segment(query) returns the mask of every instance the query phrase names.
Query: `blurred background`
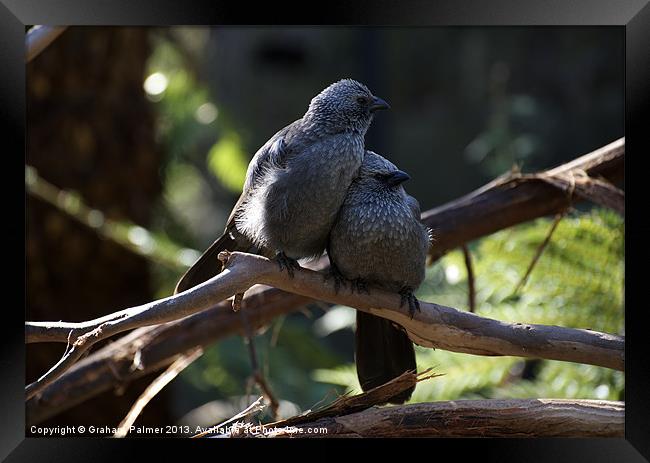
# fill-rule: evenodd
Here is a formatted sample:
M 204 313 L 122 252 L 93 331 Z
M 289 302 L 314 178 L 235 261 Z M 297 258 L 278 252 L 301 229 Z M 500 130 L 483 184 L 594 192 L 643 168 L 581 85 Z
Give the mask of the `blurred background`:
M 248 162 L 257 149 L 277 131 L 303 115 L 312 97 L 331 83 L 347 76 L 363 82 L 393 108 L 377 115 L 366 137 L 366 146 L 390 159 L 413 177 L 405 186 L 426 210 L 463 195 L 515 167 L 527 172 L 553 167 L 624 136 L 624 29 L 612 27 L 273 28 L 197 27 L 150 28 L 70 27 L 27 67 L 27 320 L 83 321 L 171 294 L 177 279 L 223 229 L 227 217 L 241 191 Z M 623 218 L 586 205 L 564 217 L 522 292 L 511 295 L 552 223 L 547 217 L 469 243 L 476 274 L 477 314 L 509 321 L 552 324 L 623 334 Z M 281 414 L 292 415 L 346 391 L 359 391 L 353 360 L 354 310 L 316 304 L 278 319 L 255 339 L 260 364 L 275 395 L 282 401 Z M 482 357 L 418 348 L 418 365 L 444 375 L 419 384 L 411 402 L 465 398 L 530 397 L 624 399 L 623 373 L 593 366 L 505 357 Z M 212 346 L 149 404 L 136 424 L 213 424 L 243 408 L 247 394 L 260 395 L 247 384 L 252 368 L 242 337 L 232 337 Z M 122 390 L 105 393 L 42 424 L 117 424 L 155 375 L 148 375 Z M 462 253 L 455 250 L 428 268 L 426 281 L 417 293 L 419 298 L 467 310 L 467 277 Z M 63 345 L 27 345 L 27 382 L 37 379 L 61 356 Z

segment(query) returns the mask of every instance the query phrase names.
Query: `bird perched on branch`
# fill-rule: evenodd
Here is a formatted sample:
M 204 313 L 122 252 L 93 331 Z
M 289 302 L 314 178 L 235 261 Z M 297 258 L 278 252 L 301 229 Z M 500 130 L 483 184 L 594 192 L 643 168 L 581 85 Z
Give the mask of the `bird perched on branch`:
M 325 249 L 329 233 L 350 184 L 357 175 L 364 156 L 364 138 L 377 110 L 390 108 L 385 101 L 373 95 L 366 86 L 352 79 L 344 79 L 330 85 L 313 98 L 305 115 L 278 132 L 259 149 L 249 164 L 242 194 L 231 212 L 223 235 L 214 242 L 181 278 L 174 292 L 178 293 L 204 282 L 220 272 L 222 266 L 217 257 L 222 250 L 254 252 L 277 259 L 281 269 L 286 269 L 291 276 L 299 258 L 320 256 Z
M 401 294 L 402 304 L 408 303 L 411 317 L 420 305 L 413 294 L 425 278 L 425 263 L 431 239 L 430 230 L 420 222 L 420 208 L 417 200 L 406 193 L 402 185 L 410 177 L 380 155 L 367 150 L 359 175 L 351 184 L 332 231 L 328 247 L 331 269 L 339 284 L 348 280 L 354 289 L 366 290 L 368 284 Z M 412 343 L 404 331 L 393 322 L 361 311 L 357 311 L 355 340 L 356 346 L 355 358 L 359 381 L 364 391 L 377 387 L 409 370 L 416 370 L 415 351 Z M 390 403 L 402 403 L 409 399 L 413 391 L 412 387 L 393 398 Z

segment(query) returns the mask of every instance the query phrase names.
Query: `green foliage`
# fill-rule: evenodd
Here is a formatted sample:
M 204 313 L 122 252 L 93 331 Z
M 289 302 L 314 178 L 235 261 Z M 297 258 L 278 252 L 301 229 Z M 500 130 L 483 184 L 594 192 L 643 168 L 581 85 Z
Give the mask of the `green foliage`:
M 211 171 L 225 187 L 236 193 L 241 191 L 249 158 L 243 151 L 239 137 L 218 114 L 218 109 L 212 100 L 206 85 L 198 80 L 194 73 L 188 69 L 187 64 L 176 44 L 164 38 L 159 38 L 149 61 L 149 76 L 161 75 L 166 84 L 160 87 L 165 89 L 160 94 L 150 94 L 149 98 L 155 103 L 157 111 L 157 134 L 168 155 L 169 162 L 168 169 L 173 169 L 177 163 L 186 163 L 190 161 L 205 160 Z M 203 149 L 206 143 L 212 147 L 208 150 Z
M 550 221 L 545 219 L 500 232 L 481 241 L 475 253 L 477 299 L 480 315 L 510 321 L 520 321 L 530 323 L 556 324 L 564 326 L 585 328 L 616 333 L 623 329 L 622 307 L 623 295 L 623 221 L 610 211 L 595 211 L 590 213 L 566 217 L 561 221 L 530 276 L 529 280 L 518 296 L 513 296 L 513 291 L 524 274 L 539 245 L 545 238 L 551 226 Z M 446 266 L 453 265 L 465 271 L 461 253 L 452 253 L 443 261 Z
M 303 409 L 309 408 L 326 397 L 338 393 L 340 389 L 327 384 L 314 382 L 310 371 L 315 370 L 333 368 L 343 363 L 341 358 L 331 350 L 323 340 L 314 335 L 309 328 L 310 322 L 298 313 L 275 321 L 267 331 L 256 336 L 254 340 L 259 364 L 269 385 L 278 399 L 287 400 L 297 404 Z M 181 378 L 202 391 L 210 391 L 213 398 L 226 398 L 246 393 L 248 379 L 251 375 L 251 362 L 248 347 L 240 335 L 222 341 L 207 349 L 203 356 L 181 374 Z
M 180 52 L 172 43 L 160 37 L 148 62 L 149 76 L 157 73 L 162 75 L 167 83 L 162 93 L 148 96 L 156 106 L 157 119 L 156 124 L 156 135 L 163 146 L 170 160 L 177 160 L 187 156 L 188 151 L 194 150 L 202 137 L 206 136 L 210 127 L 197 121 L 195 115 L 198 108 L 209 100 L 207 89 L 196 80 L 186 67 Z
M 25 166 L 25 181 L 26 187 L 30 193 L 66 213 L 70 217 L 96 231 L 99 235 L 116 243 L 138 255 L 145 257 L 159 265 L 153 266 L 157 271 L 164 272 L 172 271 L 176 272 L 186 268 L 189 264 L 185 254 L 197 252 L 190 249 L 181 248 L 162 231 L 153 231 L 146 229 L 127 220 L 118 220 L 107 218 L 103 212 L 88 206 L 83 198 L 77 191 L 60 189 L 39 176 L 38 172 L 33 166 Z
M 209 92 L 207 84 L 201 80 L 197 68 L 188 58 L 187 51 L 178 40 L 170 40 L 169 35 L 154 35 L 154 50 L 148 61 L 147 72 L 143 85 L 154 110 L 156 134 L 157 139 L 165 151 L 165 162 L 161 170 L 164 189 L 163 199 L 156 210 L 154 229 L 164 230 L 172 240 L 195 247 L 203 246 L 205 237 L 196 230 L 221 230 L 225 219 L 230 198 L 241 192 L 248 164 L 248 157 L 242 148 L 242 143 L 238 134 L 231 128 L 218 103 Z M 168 289 L 173 275 L 156 271 L 156 285 Z M 201 30 L 182 29 L 182 35 L 191 42 L 201 42 Z
M 248 160 L 246 155 L 241 145 L 240 139 L 234 132 L 230 132 L 227 136 L 222 137 L 210 150 L 208 154 L 208 164 L 211 170 L 225 187 L 236 193 L 240 193 L 243 187 L 247 170 Z
M 562 398 L 620 400 L 624 387 L 624 377 L 623 373 L 596 366 L 577 364 L 555 361 L 544 361 L 537 377 L 534 381 L 528 380 L 519 380 L 499 385 L 492 391 L 491 396 L 495 398 Z
M 623 333 L 624 221 L 614 213 L 603 210 L 594 210 L 588 213 L 572 215 L 562 219 L 524 287 L 517 296 L 513 292 L 551 226 L 551 219 L 542 219 L 493 234 L 478 241 L 472 246 L 478 314 L 504 321 L 534 323 L 593 329 L 613 333 Z M 434 367 L 434 372 L 444 375 L 418 384 L 411 401 L 451 400 L 462 398 L 491 398 L 522 397 L 618 399 L 625 389 L 623 373 L 595 366 L 543 360 L 524 360 L 514 357 L 486 357 L 428 349 L 417 347 L 418 370 Z M 462 309 L 467 307 L 467 276 L 462 252 L 453 251 L 427 270 L 427 279 L 418 292 L 420 298 Z M 343 386 L 350 390 L 359 390 L 354 364 L 315 371 L 313 379 Z M 535 368 L 523 379 L 525 367 L 536 364 Z

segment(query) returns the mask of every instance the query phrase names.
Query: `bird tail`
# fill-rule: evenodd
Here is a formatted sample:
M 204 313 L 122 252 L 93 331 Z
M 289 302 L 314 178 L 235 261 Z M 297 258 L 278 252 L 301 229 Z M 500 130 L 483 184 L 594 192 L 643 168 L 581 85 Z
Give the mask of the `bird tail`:
M 363 390 L 366 391 L 379 386 L 399 376 L 407 371 L 416 371 L 415 349 L 412 342 L 403 331 L 395 327 L 391 321 L 357 310 L 356 325 L 356 352 L 355 357 L 358 378 Z M 414 386 L 389 399 L 389 403 L 398 404 L 405 403 L 411 396 L 415 387 Z
M 221 272 L 222 264 L 218 259 L 218 254 L 222 251 L 240 251 L 247 252 L 251 247 L 251 243 L 241 235 L 226 231 L 223 235 L 216 240 L 183 275 L 177 284 L 173 294 L 176 294 L 198 285 L 208 280 Z

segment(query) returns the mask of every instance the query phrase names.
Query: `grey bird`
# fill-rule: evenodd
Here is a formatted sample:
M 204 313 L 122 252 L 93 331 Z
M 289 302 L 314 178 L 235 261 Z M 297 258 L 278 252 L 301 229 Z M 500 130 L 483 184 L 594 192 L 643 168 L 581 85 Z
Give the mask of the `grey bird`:
M 222 250 L 255 252 L 270 258 L 276 258 L 281 270 L 285 268 L 291 277 L 297 265 L 297 259 L 321 256 L 326 247 L 328 236 L 349 186 L 358 173 L 364 156 L 364 138 L 377 110 L 390 108 L 385 101 L 373 95 L 366 86 L 352 79 L 344 79 L 330 85 L 313 98 L 304 116 L 279 131 L 258 150 L 249 164 L 242 194 L 232 210 L 223 234 L 210 246 L 181 278 L 176 286 L 175 293 L 182 292 L 207 280 L 220 272 L 222 266 L 217 257 Z
M 425 278 L 425 263 L 431 240 L 431 231 L 420 222 L 420 209 L 418 201 L 406 193 L 402 185 L 410 177 L 385 158 L 367 150 L 359 175 L 351 185 L 331 233 L 328 251 L 333 274 L 341 282 L 350 281 L 352 289 L 367 290 L 367 285 L 374 285 L 383 289 L 400 293 L 402 305 L 408 303 L 411 317 L 420 305 L 413 294 Z M 410 370 L 416 370 L 415 351 L 412 343 L 404 331 L 393 322 L 361 311 L 356 312 L 355 357 L 358 379 L 364 391 L 374 388 Z M 402 403 L 409 399 L 413 391 L 412 387 L 392 398 L 390 403 Z

